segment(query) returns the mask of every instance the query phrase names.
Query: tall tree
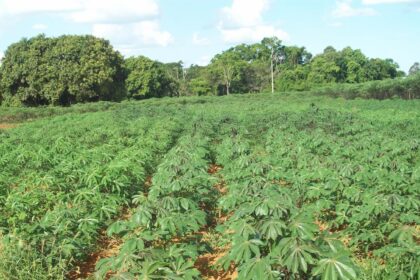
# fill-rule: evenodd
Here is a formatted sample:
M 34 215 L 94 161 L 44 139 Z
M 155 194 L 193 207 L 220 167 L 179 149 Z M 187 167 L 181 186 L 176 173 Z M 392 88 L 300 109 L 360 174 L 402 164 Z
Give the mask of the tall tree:
M 264 38 L 261 43 L 263 46 L 267 47 L 270 52 L 270 61 L 271 83 L 271 91 L 273 94 L 275 90 L 274 85 L 274 74 L 275 68 L 277 64 L 282 62 L 285 58 L 284 47 L 281 40 L 276 37 L 273 37 L 269 38 Z
M 231 91 L 232 82 L 240 79 L 240 75 L 242 70 L 243 70 L 246 63 L 242 60 L 240 58 L 237 53 L 233 50 L 229 50 L 215 56 L 211 62 L 211 66 L 215 72 L 220 76 L 225 89 L 226 94 L 229 95 Z

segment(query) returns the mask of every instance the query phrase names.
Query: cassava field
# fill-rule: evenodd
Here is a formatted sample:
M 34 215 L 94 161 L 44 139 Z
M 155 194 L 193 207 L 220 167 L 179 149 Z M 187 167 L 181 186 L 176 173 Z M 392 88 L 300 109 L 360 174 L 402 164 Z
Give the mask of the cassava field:
M 4 109 L 0 112 L 0 279 L 36 280 L 55 279 L 361 279 L 420 279 L 420 228 L 419 224 L 420 192 L 420 101 L 386 100 L 346 100 L 300 95 L 261 94 L 223 97 L 180 98 L 132 102 L 79 105 L 70 108 Z

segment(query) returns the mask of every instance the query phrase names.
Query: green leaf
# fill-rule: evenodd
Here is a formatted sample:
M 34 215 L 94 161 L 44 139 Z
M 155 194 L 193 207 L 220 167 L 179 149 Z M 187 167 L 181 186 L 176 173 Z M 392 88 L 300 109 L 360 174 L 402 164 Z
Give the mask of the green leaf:
M 275 240 L 279 237 L 283 236 L 283 232 L 287 227 L 285 223 L 283 221 L 277 220 L 272 219 L 272 220 L 265 221 L 260 228 L 260 230 L 262 234 L 265 238 Z
M 315 275 L 322 275 L 322 279 L 327 280 L 334 280 L 339 279 L 346 280 L 357 279 L 357 275 L 356 270 L 357 269 L 348 257 L 338 254 L 337 255 L 327 258 L 320 259 L 316 267 L 311 274 Z

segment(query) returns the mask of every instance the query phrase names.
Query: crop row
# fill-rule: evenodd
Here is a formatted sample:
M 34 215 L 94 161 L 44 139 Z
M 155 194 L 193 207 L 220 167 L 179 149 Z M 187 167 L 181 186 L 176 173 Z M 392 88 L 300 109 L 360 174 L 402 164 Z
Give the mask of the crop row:
M 226 269 L 233 261 L 238 268 L 240 279 L 262 279 L 295 278 L 352 279 L 356 278 L 371 279 L 396 279 L 402 277 L 413 279 L 419 275 L 418 234 L 418 201 L 419 171 L 415 164 L 419 155 L 418 142 L 410 140 L 410 135 L 394 135 L 389 129 L 368 124 L 350 114 L 336 114 L 330 111 L 316 109 L 300 114 L 283 114 L 269 123 L 265 142 L 255 142 L 244 128 L 232 135 L 220 136 L 224 139 L 218 150 L 217 161 L 225 167 L 222 172 L 228 186 L 228 193 L 220 202 L 220 206 L 230 218 L 219 230 L 230 243 L 231 249 L 221 262 Z
M 47 120 L 39 120 L 8 131 L 0 131 L 0 275 L 0 279 L 64 279 L 93 253 L 103 249 L 102 240 L 118 241 L 110 257 L 98 261 L 96 274 L 97 278 L 132 279 L 142 278 L 173 279 L 200 279 L 206 276 L 198 264 L 209 255 L 215 260 L 222 256 L 211 273 L 215 275 L 223 268 L 238 272 L 239 279 L 415 279 L 419 277 L 420 257 L 419 238 L 420 134 L 418 103 L 398 101 L 346 101 L 326 99 L 247 95 L 242 97 L 176 99 L 120 104 L 110 111 L 75 115 L 71 113 Z M 208 173 L 208 166 L 216 163 L 222 167 L 216 176 Z
M 229 217 L 228 221 L 218 229 L 230 240 L 231 249 L 220 262 L 226 269 L 233 261 L 238 268 L 239 272 L 239 279 L 277 279 L 282 278 L 293 279 L 308 278 L 312 275 L 321 275 L 326 279 L 330 279 L 334 275 L 339 275 L 343 278 L 356 278 L 356 272 L 342 244 L 338 239 L 323 235 L 318 230 L 310 211 L 301 208 L 296 194 L 281 185 L 287 183 L 275 180 L 275 174 L 267 156 L 263 156 L 251 148 L 243 138 L 237 136 L 233 139 L 226 138 L 219 151 L 219 162 L 224 165 L 223 174 L 228 187 L 228 193 L 225 198 L 220 201 L 220 205 Z
M 169 148 L 177 134 L 179 125 L 174 121 L 140 119 L 133 123 L 124 125 L 96 114 L 87 122 L 80 122 L 80 126 L 61 128 L 54 124 L 40 123 L 44 126 L 35 134 L 30 130 L 20 130 L 12 136 L 3 133 L 0 156 L 0 184 L 3 186 L 0 191 L 0 233 L 4 249 L 1 253 L 1 279 L 47 279 L 59 277 L 64 278 L 74 264 L 84 259 L 90 251 L 95 248 L 100 230 L 118 216 L 122 209 L 130 200 L 132 195 L 142 189 L 148 173 L 160 156 Z M 41 137 L 46 133 L 50 134 L 48 138 Z M 30 139 L 24 142 L 19 139 Z
M 267 134 L 267 151 L 270 155 L 270 164 L 274 166 L 279 177 L 274 179 L 293 183 L 287 187 L 289 193 L 296 193 L 300 202 L 306 210 L 314 214 L 318 224 L 331 235 L 335 235 L 347 244 L 354 258 L 360 265 L 363 279 L 402 279 L 414 279 L 420 275 L 419 264 L 420 247 L 415 243 L 419 235 L 415 225 L 418 224 L 420 170 L 418 164 L 420 143 L 414 139 L 410 131 L 406 134 L 401 129 L 399 135 L 384 125 L 368 123 L 349 114 L 338 114 L 323 110 L 312 113 L 310 117 L 302 115 L 286 123 L 278 124 Z
M 209 138 L 203 133 L 193 131 L 180 138 L 177 144 L 165 155 L 164 159 L 153 176 L 150 189 L 138 193 L 133 199 L 133 203 L 137 206 L 131 214 L 129 220 L 117 221 L 108 228 L 108 235 L 116 235 L 124 240 L 117 255 L 101 260 L 97 266 L 97 277 L 104 278 L 106 274 L 112 272 L 112 279 L 151 279 L 155 278 L 174 279 L 196 279 L 200 273 L 193 267 L 196 258 L 203 249 L 200 240 L 199 230 L 207 225 L 209 217 L 204 205 L 212 202 L 216 194 L 213 187 L 214 179 L 206 172 L 210 162 L 209 147 Z

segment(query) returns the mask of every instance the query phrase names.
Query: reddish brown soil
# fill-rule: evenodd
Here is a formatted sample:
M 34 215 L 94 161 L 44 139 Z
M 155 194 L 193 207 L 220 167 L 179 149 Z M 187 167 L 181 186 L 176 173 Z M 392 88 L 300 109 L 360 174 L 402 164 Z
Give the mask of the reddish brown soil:
M 211 164 L 209 167 L 208 172 L 210 174 L 215 174 L 219 172 L 219 171 L 223 169 L 223 167 L 219 165 L 215 164 Z
M 344 230 L 346 226 L 344 224 L 343 228 L 337 229 L 335 229 L 329 228 L 328 224 L 324 222 L 317 220 L 315 220 L 315 223 L 318 227 L 319 231 L 327 231 L 331 234 Z M 348 247 L 351 240 L 351 236 L 347 235 L 346 235 L 341 238 L 340 239 L 346 247 Z
M 97 263 L 100 259 L 110 257 L 116 255 L 119 251 L 121 244 L 121 240 L 109 239 L 103 233 L 103 237 L 100 242 L 100 249 L 92 254 L 83 262 L 76 266 L 76 269 L 69 274 L 68 279 L 75 280 L 85 279 L 93 275 Z M 214 280 L 226 280 L 237 279 L 238 273 L 233 263 L 227 271 L 216 268 L 216 262 L 228 252 L 228 248 L 218 248 L 215 252 L 204 254 L 198 257 L 194 266 L 201 272 L 203 279 Z M 200 231 L 190 236 L 182 238 L 175 238 L 170 241 L 174 243 L 186 241 L 185 239 L 193 238 L 198 234 L 202 236 L 201 240 L 205 240 L 210 233 L 211 229 L 218 224 L 222 224 L 228 219 L 230 215 L 225 215 L 218 211 L 218 214 L 211 223 Z M 222 180 L 214 186 L 223 196 L 227 191 L 224 180 Z M 219 172 L 223 167 L 215 164 L 211 164 L 208 170 L 208 173 L 213 175 Z M 130 218 L 130 214 L 125 208 L 125 210 L 119 219 L 125 220 Z M 147 177 L 144 188 L 149 189 L 152 184 L 152 177 Z M 210 211 L 212 209 L 206 209 Z
M 119 251 L 121 244 L 122 240 L 111 239 L 106 237 L 106 233 L 103 233 L 99 245 L 100 249 L 92 254 L 83 262 L 77 265 L 75 270 L 69 274 L 69 279 L 73 280 L 85 279 L 94 274 L 96 265 L 99 260 L 117 255 Z M 117 220 L 126 220 L 130 219 L 131 215 L 128 208 L 125 208 L 120 216 Z M 152 176 L 147 176 L 146 180 L 144 185 L 146 190 L 150 188 L 152 184 Z
M 73 280 L 85 279 L 94 274 L 96 265 L 99 260 L 117 255 L 119 251 L 122 241 L 106 237 L 106 233 L 104 232 L 100 241 L 99 244 L 100 249 L 92 254 L 83 262 L 77 265 L 75 270 L 69 274 L 69 279 Z M 131 218 L 131 214 L 128 208 L 124 208 L 118 220 L 127 220 Z M 144 185 L 145 189 L 149 189 L 152 184 L 152 176 L 147 176 L 146 180 Z
M 223 195 L 227 193 L 226 185 L 224 181 L 222 179 L 221 181 L 217 183 L 214 187 L 219 191 L 221 195 Z M 218 173 L 219 171 L 223 169 L 223 167 L 219 165 L 215 164 L 211 164 L 208 170 L 208 173 L 212 175 L 214 175 Z
M 75 269 L 69 273 L 68 278 L 70 280 L 75 280 L 86 279 L 94 274 L 96 265 L 99 260 L 117 255 L 119 251 L 122 244 L 122 240 L 116 239 L 108 238 L 105 231 L 101 233 L 101 237 L 98 243 L 99 249 L 95 252 L 91 253 L 86 260 L 77 264 Z M 127 220 L 132 216 L 128 208 L 124 208 L 119 216 L 118 220 Z M 111 275 L 110 273 L 106 279 Z
M 0 123 L 0 129 L 1 129 L 5 130 L 14 128 L 18 126 L 17 124 L 7 123 Z
M 328 229 L 328 225 L 325 223 L 321 221 L 317 220 L 316 219 L 315 223 L 318 227 L 320 231 L 324 231 L 324 230 Z
M 86 279 L 91 276 L 92 276 L 95 271 L 95 267 L 97 263 L 100 259 L 107 258 L 116 255 L 119 251 L 121 244 L 120 240 L 111 239 L 107 238 L 104 238 L 99 242 L 101 249 L 89 255 L 87 259 L 83 262 L 77 265 L 74 271 L 69 274 L 68 279 L 73 280 Z
M 220 250 L 213 253 L 209 253 L 199 256 L 195 263 L 195 267 L 201 272 L 203 279 L 212 280 L 226 280 L 237 279 L 238 273 L 234 265 L 232 264 L 227 271 L 219 269 L 220 270 L 215 269 L 214 266 L 220 258 L 221 258 L 228 252 L 225 250 Z
M 217 248 L 215 252 L 203 254 L 198 257 L 194 265 L 197 270 L 199 270 L 203 279 L 212 280 L 226 280 L 237 279 L 238 274 L 236 269 L 234 265 L 232 264 L 227 271 L 217 268 L 216 264 L 218 260 L 224 256 L 228 252 L 229 248 Z M 216 216 L 213 219 L 209 225 L 202 229 L 199 233 L 202 237 L 202 239 L 204 242 L 210 234 L 211 229 L 219 224 L 223 224 L 228 219 L 230 215 L 223 214 L 220 210 Z M 219 191 L 220 195 L 223 195 L 227 193 L 226 183 L 221 179 L 214 187 Z M 211 164 L 208 170 L 208 173 L 214 175 L 224 168 L 221 165 Z M 213 209 L 206 209 L 210 211 Z

